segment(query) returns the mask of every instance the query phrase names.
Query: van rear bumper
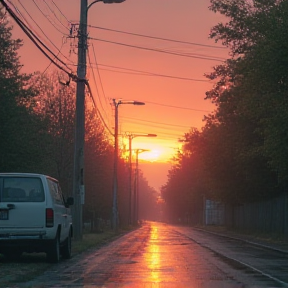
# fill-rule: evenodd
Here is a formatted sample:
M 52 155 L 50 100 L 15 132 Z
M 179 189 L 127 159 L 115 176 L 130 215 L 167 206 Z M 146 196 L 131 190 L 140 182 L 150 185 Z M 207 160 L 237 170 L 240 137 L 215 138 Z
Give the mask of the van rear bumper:
M 5 240 L 15 240 L 20 239 L 18 240 L 31 239 L 44 239 L 46 234 L 46 232 L 44 231 L 36 231 L 30 232 L 26 231 L 21 233 L 21 232 L 14 233 L 8 232 L 10 233 L 0 233 L 0 243 Z
M 18 251 L 30 253 L 35 252 L 47 252 L 47 251 L 53 242 L 55 240 L 51 239 L 44 239 L 39 237 L 39 235 L 37 239 L 35 236 L 33 237 L 28 238 L 28 236 L 20 238 L 21 237 L 14 238 L 4 239 L 0 237 L 0 253 L 4 254 L 8 252 L 9 251 Z

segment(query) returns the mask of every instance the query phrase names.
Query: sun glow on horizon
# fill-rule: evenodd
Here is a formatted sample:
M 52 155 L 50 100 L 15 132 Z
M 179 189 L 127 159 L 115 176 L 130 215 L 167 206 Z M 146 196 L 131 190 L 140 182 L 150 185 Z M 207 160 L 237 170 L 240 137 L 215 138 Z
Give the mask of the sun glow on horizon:
M 175 154 L 176 150 L 175 149 L 177 148 L 172 147 L 171 143 L 167 144 L 168 143 L 163 143 L 159 141 L 152 141 L 157 143 L 147 142 L 146 142 L 142 141 L 144 142 L 135 143 L 134 147 L 133 145 L 133 150 L 136 149 L 140 149 L 149 150 L 138 154 L 138 159 L 142 161 L 157 162 L 169 162 Z
M 151 162 L 155 162 L 156 161 L 160 158 L 161 154 L 161 152 L 160 151 L 155 149 L 156 150 L 149 150 L 142 152 L 144 153 L 139 153 L 138 158 L 139 160 L 143 160 Z
M 161 139 L 157 139 L 146 137 L 144 140 L 144 137 L 140 138 L 136 137 L 138 138 L 133 139 L 132 144 L 132 161 L 136 163 L 136 154 L 138 151 L 138 160 L 141 162 L 158 162 L 165 163 L 170 162 L 180 148 L 179 147 L 179 143 L 173 141 L 169 141 Z M 129 159 L 129 146 L 128 139 L 123 138 L 120 144 L 121 156 L 124 159 Z

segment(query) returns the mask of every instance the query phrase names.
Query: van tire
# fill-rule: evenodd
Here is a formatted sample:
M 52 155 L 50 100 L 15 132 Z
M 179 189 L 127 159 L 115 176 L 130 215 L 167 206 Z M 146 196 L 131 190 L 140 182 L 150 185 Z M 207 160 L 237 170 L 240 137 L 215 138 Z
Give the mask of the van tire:
M 58 263 L 60 260 L 60 244 L 59 235 L 58 232 L 55 238 L 51 244 L 46 254 L 47 260 L 50 263 Z
M 61 249 L 61 254 L 64 259 L 70 259 L 71 257 L 71 243 L 72 245 L 71 241 L 72 243 L 71 236 L 71 230 L 68 235 L 68 236 L 64 242 L 63 248 L 62 246 Z

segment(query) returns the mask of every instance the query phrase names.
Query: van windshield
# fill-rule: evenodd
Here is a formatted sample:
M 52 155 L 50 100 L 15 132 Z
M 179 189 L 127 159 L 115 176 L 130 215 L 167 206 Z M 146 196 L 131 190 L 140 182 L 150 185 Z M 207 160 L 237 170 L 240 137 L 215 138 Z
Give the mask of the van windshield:
M 43 202 L 45 197 L 44 196 L 44 192 L 42 182 L 40 178 L 34 177 L 1 177 L 3 181 L 2 183 L 2 187 L 0 187 L 0 201 L 3 202 Z

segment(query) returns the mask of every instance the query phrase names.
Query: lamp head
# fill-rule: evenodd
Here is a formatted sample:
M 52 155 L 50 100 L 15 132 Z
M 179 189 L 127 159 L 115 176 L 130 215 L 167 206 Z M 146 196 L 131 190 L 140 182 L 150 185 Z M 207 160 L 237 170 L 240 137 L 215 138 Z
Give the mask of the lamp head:
M 131 100 L 119 100 L 117 103 L 115 99 L 113 99 L 113 102 L 117 104 L 117 105 L 124 104 L 140 105 L 145 105 L 145 103 L 143 102 Z
M 136 105 L 145 105 L 145 103 L 143 102 L 137 101 L 133 101 L 133 104 Z
M 103 0 L 103 3 L 107 4 L 116 3 L 121 3 L 125 1 L 126 0 Z

